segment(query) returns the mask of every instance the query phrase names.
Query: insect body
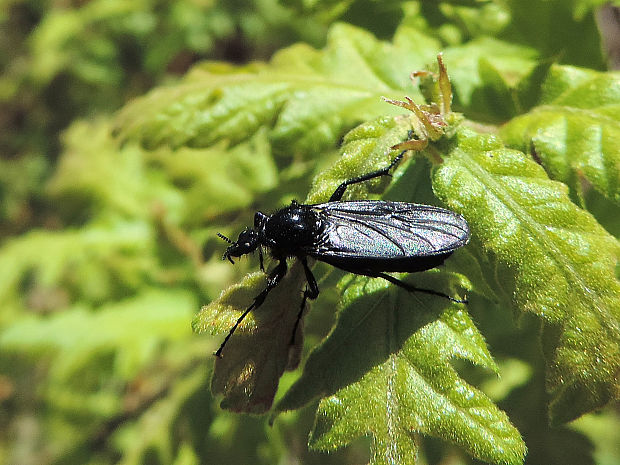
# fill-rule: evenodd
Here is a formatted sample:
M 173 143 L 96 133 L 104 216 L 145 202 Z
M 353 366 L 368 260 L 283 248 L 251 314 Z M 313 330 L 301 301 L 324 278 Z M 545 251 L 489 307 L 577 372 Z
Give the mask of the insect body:
M 219 237 L 231 243 L 222 257 L 234 263 L 233 258 L 259 250 L 260 265 L 263 270 L 263 248 L 269 249 L 270 254 L 278 263 L 269 276 L 266 287 L 239 318 L 215 354 L 219 357 L 228 340 L 248 313 L 262 304 L 268 294 L 281 280 L 287 272 L 286 258 L 297 257 L 302 263 L 307 282 L 298 316 L 293 333 L 293 338 L 308 299 L 315 299 L 319 293 L 318 285 L 307 263 L 307 256 L 352 273 L 373 277 L 380 277 L 409 291 L 417 291 L 444 297 L 456 302 L 464 302 L 433 290 L 416 288 L 386 273 L 389 272 L 416 272 L 431 269 L 441 264 L 455 250 L 465 245 L 470 237 L 468 224 L 461 215 L 438 207 L 401 202 L 372 200 L 340 201 L 347 186 L 385 175 L 401 160 L 404 151 L 387 167 L 343 182 L 332 195 L 326 204 L 304 205 L 293 201 L 290 206 L 281 209 L 270 216 L 257 211 L 254 220 L 254 228 L 248 228 L 239 234 L 238 240 L 234 242 L 219 233 Z

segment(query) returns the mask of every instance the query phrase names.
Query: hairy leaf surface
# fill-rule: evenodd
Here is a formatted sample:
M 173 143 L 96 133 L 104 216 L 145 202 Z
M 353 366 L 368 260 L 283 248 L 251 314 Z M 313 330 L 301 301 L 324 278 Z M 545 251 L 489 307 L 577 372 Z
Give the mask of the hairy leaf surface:
M 489 254 L 497 259 L 500 268 L 496 270 L 497 284 L 511 299 L 516 308 L 539 315 L 544 321 L 543 343 L 548 361 L 547 386 L 552 396 L 550 411 L 552 419 L 557 422 L 569 421 L 618 397 L 620 392 L 617 375 L 620 370 L 620 284 L 614 275 L 620 246 L 590 215 L 570 201 L 565 185 L 549 179 L 542 168 L 520 152 L 504 149 L 496 139 L 462 130 L 444 163 L 438 166 L 433 176 L 433 185 L 436 193 L 450 208 L 464 213 L 471 226 L 473 236 Z
M 158 89 L 126 106 L 116 119 L 116 127 L 123 139 L 136 140 L 151 148 L 166 145 L 173 146 L 205 147 L 221 140 L 237 143 L 249 137 L 262 127 L 267 127 L 269 138 L 278 153 L 314 153 L 336 144 L 345 131 L 364 121 L 399 112 L 381 102 L 381 97 L 400 98 L 404 89 L 412 95 L 412 87 L 408 79 L 412 71 L 422 69 L 434 60 L 441 47 L 440 42 L 409 26 L 402 26 L 397 30 L 391 43 L 379 41 L 373 35 L 351 26 L 339 24 L 332 27 L 325 49 L 318 51 L 302 44 L 292 46 L 277 53 L 269 63 L 257 63 L 238 68 L 214 63 L 199 65 L 180 84 Z M 478 68 L 481 57 L 491 61 L 505 74 L 522 75 L 535 64 L 532 59 L 536 54 L 534 50 L 486 38 L 465 45 L 445 48 L 446 62 L 454 72 L 454 85 L 461 101 L 473 114 L 487 111 L 493 107 L 494 101 L 481 98 L 479 88 L 487 86 Z
M 483 340 L 465 311 L 456 304 L 447 305 L 444 299 L 396 290 L 388 293 L 386 283 L 381 280 L 357 279 L 344 293 L 342 310 L 336 327 L 325 342 L 312 353 L 301 376 L 277 407 L 290 408 L 317 391 L 327 397 L 321 401 L 310 442 L 311 447 L 322 450 L 334 450 L 361 435 L 372 434 L 372 464 L 416 463 L 418 449 L 414 433 L 434 436 L 456 444 L 474 456 L 493 463 L 521 464 L 525 451 L 525 446 L 518 432 L 503 413 L 482 393 L 461 379 L 450 363 L 453 358 L 461 358 L 491 369 L 496 368 Z M 421 279 L 426 288 L 439 279 Z

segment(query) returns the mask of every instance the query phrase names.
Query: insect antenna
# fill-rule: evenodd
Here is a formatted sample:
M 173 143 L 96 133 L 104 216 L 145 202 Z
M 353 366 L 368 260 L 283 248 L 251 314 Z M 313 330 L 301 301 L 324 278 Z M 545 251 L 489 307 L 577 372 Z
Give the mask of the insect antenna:
M 231 263 L 235 264 L 231 257 L 229 252 L 230 246 L 224 253 L 222 257 L 222 261 L 228 259 Z M 230 244 L 233 244 L 233 241 L 227 237 L 222 234 L 218 232 L 216 235 Z
M 217 235 L 220 238 L 224 240 L 230 244 L 234 243 L 233 242 L 232 240 L 222 234 L 218 232 Z

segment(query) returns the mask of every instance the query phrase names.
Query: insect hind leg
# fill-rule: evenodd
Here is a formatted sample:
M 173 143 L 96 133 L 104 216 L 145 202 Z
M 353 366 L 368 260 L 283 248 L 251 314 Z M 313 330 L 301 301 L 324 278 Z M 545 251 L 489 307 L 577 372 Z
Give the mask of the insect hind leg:
M 467 304 L 469 300 L 465 299 L 457 299 L 450 296 L 444 293 L 430 289 L 418 288 L 407 283 L 386 273 L 381 272 L 371 275 L 373 276 L 382 278 L 410 292 L 420 292 L 441 297 L 445 298 L 453 302 Z
M 350 179 L 345 181 L 338 186 L 328 201 L 331 202 L 340 201 L 345 192 L 347 187 L 350 185 L 356 184 L 382 176 L 389 175 L 389 171 L 400 162 L 407 150 L 403 150 L 389 165 L 384 168 Z
M 293 329 L 290 342 L 291 347 L 295 342 L 295 336 L 305 308 L 306 303 L 308 299 L 313 300 L 317 298 L 319 294 L 319 290 L 317 282 L 308 265 L 305 257 L 300 257 L 299 259 L 303 266 L 307 282 L 307 286 L 304 291 L 299 311 Z

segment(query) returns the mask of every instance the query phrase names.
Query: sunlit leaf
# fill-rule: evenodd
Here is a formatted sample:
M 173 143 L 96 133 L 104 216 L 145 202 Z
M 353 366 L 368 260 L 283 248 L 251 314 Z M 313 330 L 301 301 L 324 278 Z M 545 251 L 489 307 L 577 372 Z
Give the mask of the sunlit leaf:
M 408 295 L 404 292 L 389 293 L 385 291 L 386 284 L 380 280 L 373 282 L 358 280 L 344 294 L 344 307 L 337 326 L 326 341 L 310 356 L 303 375 L 279 405 L 280 408 L 289 408 L 317 389 L 328 397 L 321 401 L 310 443 L 313 448 L 327 450 L 338 448 L 360 435 L 372 434 L 372 464 L 417 463 L 418 447 L 414 435 L 418 433 L 435 436 L 459 445 L 476 457 L 495 463 L 520 463 L 526 450 L 519 434 L 505 415 L 483 394 L 462 380 L 449 362 L 454 358 L 461 358 L 494 369 L 495 365 L 487 351 L 484 341 L 463 309 L 435 296 Z
M 271 291 L 264 303 L 247 315 L 232 337 L 228 340 L 221 357 L 216 360 L 212 382 L 212 393 L 223 395 L 222 408 L 240 412 L 263 413 L 271 407 L 281 375 L 286 370 L 294 369 L 299 362 L 303 338 L 303 324 L 298 326 L 293 339 L 293 332 L 302 300 L 301 287 L 305 279 L 302 267 L 297 262 L 275 289 Z M 203 307 L 192 323 L 194 330 L 199 333 L 206 332 L 213 335 L 226 335 L 240 316 L 251 304 L 253 299 L 267 286 L 264 273 L 255 273 L 246 277 L 241 283 L 223 292 L 218 299 Z
M 264 126 L 270 127 L 270 138 L 279 150 L 313 152 L 334 144 L 345 130 L 364 120 L 391 112 L 381 100 L 381 96 L 400 96 L 398 89 L 409 86 L 407 79 L 411 69 L 420 69 L 433 60 L 439 44 L 406 27 L 395 37 L 394 45 L 377 41 L 372 35 L 350 26 L 338 25 L 331 30 L 326 50 L 319 52 L 304 45 L 297 45 L 279 52 L 268 65 L 261 64 L 221 73 L 215 65 L 198 67 L 181 84 L 157 90 L 126 107 L 116 122 L 123 138 L 139 140 L 149 147 L 163 145 L 201 147 L 222 139 L 240 142 Z
M 620 249 L 618 242 L 599 225 L 591 215 L 570 202 L 565 185 L 549 179 L 542 168 L 522 153 L 504 148 L 496 139 L 462 130 L 459 134 L 444 163 L 438 166 L 433 176 L 433 185 L 436 193 L 448 206 L 465 214 L 470 224 L 473 236 L 498 263 L 498 269 L 488 271 L 489 275 L 495 274 L 498 285 L 519 310 L 536 314 L 545 321 L 543 343 L 548 363 L 547 387 L 552 397 L 550 412 L 553 420 L 559 422 L 571 420 L 618 397 L 619 388 L 616 374 L 620 369 L 620 284 L 616 278 L 615 269 Z
M 569 185 L 573 195 L 578 202 L 583 202 L 584 179 L 607 198 L 616 204 L 620 204 L 620 73 L 600 73 L 573 68 L 556 66 L 551 71 L 545 83 L 540 105 L 525 114 L 514 119 L 501 128 L 501 136 L 508 145 L 529 153 L 544 166 L 551 177 Z

